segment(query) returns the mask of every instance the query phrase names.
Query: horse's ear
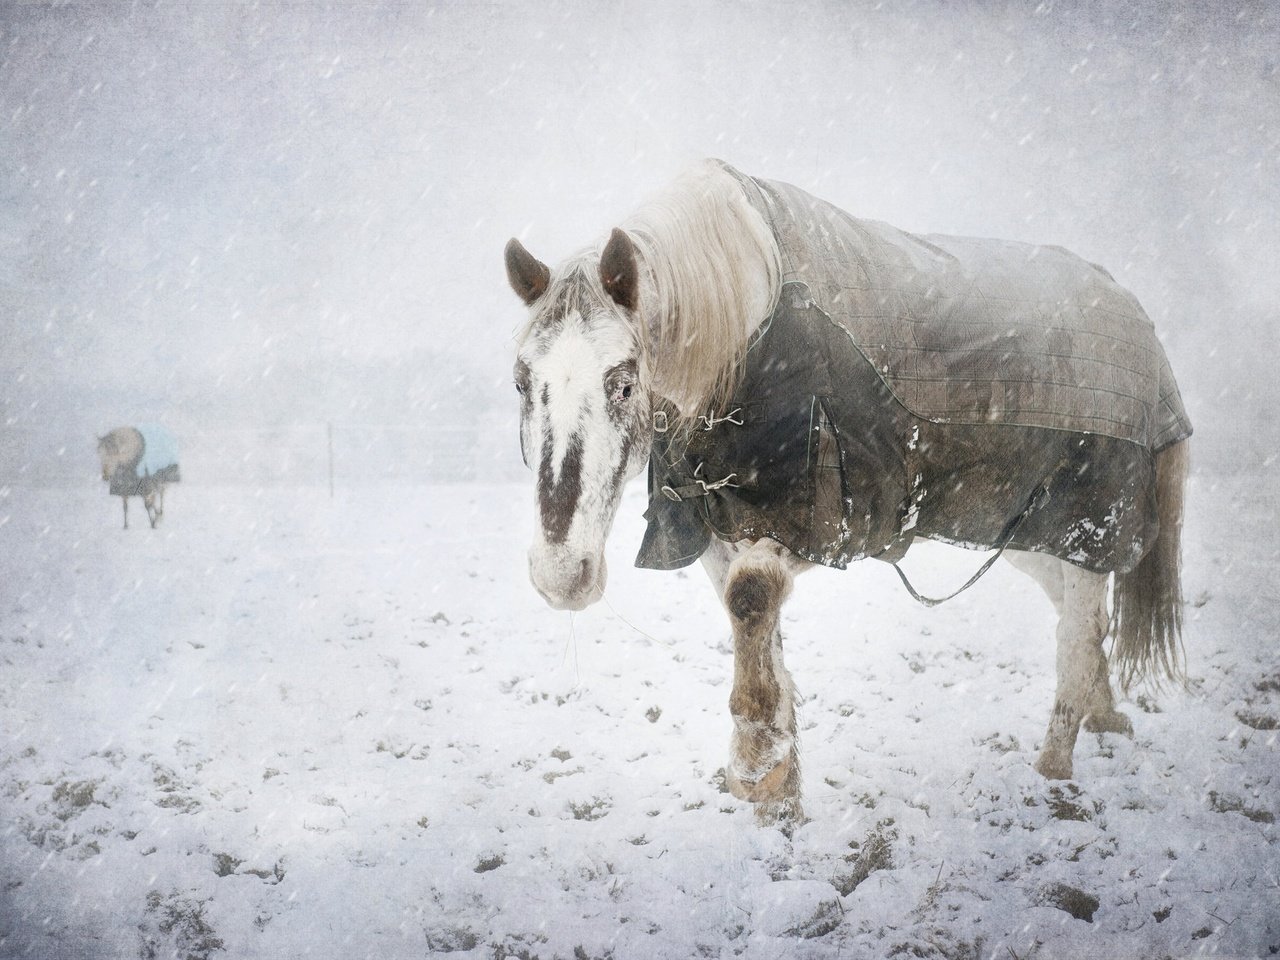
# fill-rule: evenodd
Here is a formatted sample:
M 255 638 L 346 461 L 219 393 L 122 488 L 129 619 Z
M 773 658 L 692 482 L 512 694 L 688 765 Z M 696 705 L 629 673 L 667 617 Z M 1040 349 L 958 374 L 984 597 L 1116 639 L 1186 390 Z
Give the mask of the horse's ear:
M 516 238 L 512 238 L 507 244 L 505 250 L 505 262 L 509 282 L 515 292 L 526 304 L 531 305 L 546 291 L 550 278 L 550 269 L 529 253 Z
M 617 304 L 629 310 L 635 310 L 638 304 L 638 269 L 635 248 L 627 234 L 620 229 L 614 228 L 601 256 L 600 267 L 600 279 L 605 290 Z

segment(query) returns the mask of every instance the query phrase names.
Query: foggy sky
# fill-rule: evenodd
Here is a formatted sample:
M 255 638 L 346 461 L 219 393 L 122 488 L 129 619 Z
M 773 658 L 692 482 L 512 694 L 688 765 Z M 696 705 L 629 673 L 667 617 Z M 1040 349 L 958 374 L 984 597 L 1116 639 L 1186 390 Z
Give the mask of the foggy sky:
M 324 423 L 477 424 L 501 471 L 518 464 L 509 373 L 520 304 L 506 288 L 500 250 L 511 234 L 551 262 L 594 240 L 691 160 L 716 155 L 753 174 L 790 181 L 855 213 L 911 229 L 1059 243 L 1105 266 L 1141 299 L 1165 342 L 1195 425 L 1201 464 L 1264 463 L 1280 443 L 1273 364 L 1280 285 L 1280 14 L 1267 2 L 1133 3 L 786 3 L 782 2 L 660 3 L 6 3 L 0 17 L 0 483 L 117 424 L 160 418 L 190 436 L 218 428 Z

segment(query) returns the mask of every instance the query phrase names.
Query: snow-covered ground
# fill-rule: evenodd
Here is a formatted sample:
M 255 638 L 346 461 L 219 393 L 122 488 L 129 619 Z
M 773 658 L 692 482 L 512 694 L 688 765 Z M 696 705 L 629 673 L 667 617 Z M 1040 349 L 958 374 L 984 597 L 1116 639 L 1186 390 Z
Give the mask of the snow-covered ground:
M 357 492 L 177 485 L 161 530 L 119 528 L 119 504 L 100 489 L 0 491 L 0 957 L 415 958 L 444 953 L 470 958 L 912 957 L 1059 957 L 1266 956 L 1280 951 L 1280 767 L 1274 478 L 1193 479 L 1186 545 L 1190 689 L 1144 694 L 1125 704 L 1137 737 L 1081 734 L 1074 782 L 1044 783 L 1030 768 L 1053 697 L 1052 611 L 1033 585 L 1002 563 L 969 592 L 933 612 L 916 607 L 882 564 L 805 574 L 785 612 L 788 660 L 801 691 L 808 821 L 788 839 L 720 789 L 716 772 L 726 757 L 731 656 L 726 623 L 700 567 L 669 575 L 633 569 L 644 491 L 630 489 L 611 547 L 608 603 L 573 617 L 548 611 L 527 584 L 523 555 L 533 516 L 527 485 L 370 488 Z M 952 587 L 978 564 L 977 555 L 925 544 L 907 558 L 923 590 Z

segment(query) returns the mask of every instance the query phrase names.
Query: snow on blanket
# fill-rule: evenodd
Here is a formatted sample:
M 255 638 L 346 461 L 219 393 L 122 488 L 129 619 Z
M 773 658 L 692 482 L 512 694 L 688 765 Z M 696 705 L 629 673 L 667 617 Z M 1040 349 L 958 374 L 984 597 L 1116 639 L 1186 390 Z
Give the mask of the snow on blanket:
M 609 603 L 573 617 L 548 611 L 526 583 L 523 555 L 533 511 L 527 486 L 369 490 L 333 500 L 315 491 L 182 487 L 183 508 L 163 530 L 117 530 L 97 491 L 0 490 L 0 957 L 614 957 L 974 957 L 1264 956 L 1280 950 L 1277 730 L 1280 708 L 1274 501 L 1257 500 L 1258 481 L 1197 479 L 1191 486 L 1187 552 L 1189 691 L 1147 692 L 1125 705 L 1137 736 L 1080 735 L 1074 782 L 1045 783 L 1030 768 L 1052 700 L 1052 612 L 1031 583 L 1002 565 L 971 591 L 935 612 L 914 607 L 879 563 L 805 574 L 784 613 L 788 661 L 801 688 L 808 821 L 790 837 L 756 826 L 748 808 L 721 790 L 717 771 L 727 754 L 731 660 L 727 626 L 701 571 L 639 572 L 627 564 L 642 530 L 643 489 L 629 489 L 611 549 Z M 942 591 L 972 570 L 977 555 L 925 544 L 906 559 L 924 585 Z

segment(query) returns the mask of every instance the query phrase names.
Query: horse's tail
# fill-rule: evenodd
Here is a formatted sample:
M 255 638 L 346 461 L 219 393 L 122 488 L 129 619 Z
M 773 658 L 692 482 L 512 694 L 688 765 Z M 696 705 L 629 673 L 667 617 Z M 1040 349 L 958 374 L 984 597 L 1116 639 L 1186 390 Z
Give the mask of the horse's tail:
M 1136 678 L 1148 675 L 1158 682 L 1163 676 L 1173 680 L 1185 680 L 1182 651 L 1181 533 L 1183 518 L 1184 492 L 1189 463 L 1188 446 L 1185 440 L 1159 452 L 1155 459 L 1157 512 L 1159 528 L 1156 540 L 1137 566 L 1127 574 L 1116 573 L 1113 597 L 1112 630 L 1114 641 L 1112 660 L 1123 688 L 1127 690 Z

